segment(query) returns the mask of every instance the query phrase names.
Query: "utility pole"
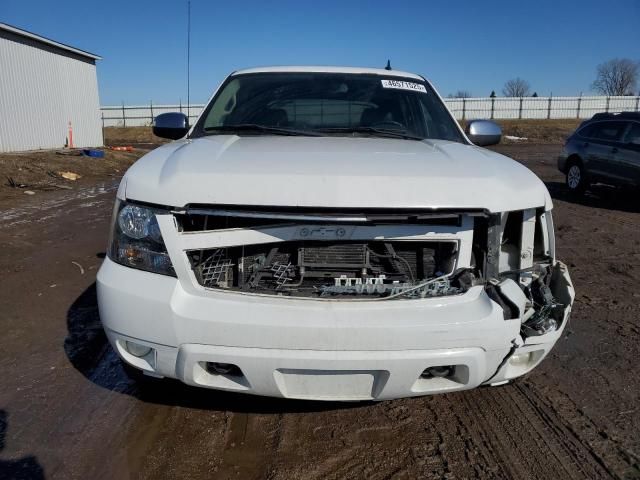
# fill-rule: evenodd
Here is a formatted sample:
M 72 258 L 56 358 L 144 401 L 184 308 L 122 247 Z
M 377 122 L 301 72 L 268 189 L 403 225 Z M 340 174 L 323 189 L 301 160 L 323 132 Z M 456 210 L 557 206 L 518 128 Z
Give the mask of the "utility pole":
M 188 0 L 187 3 L 187 65 L 187 124 L 189 124 L 190 112 L 190 28 L 191 30 L 190 21 L 190 8 L 191 2 Z

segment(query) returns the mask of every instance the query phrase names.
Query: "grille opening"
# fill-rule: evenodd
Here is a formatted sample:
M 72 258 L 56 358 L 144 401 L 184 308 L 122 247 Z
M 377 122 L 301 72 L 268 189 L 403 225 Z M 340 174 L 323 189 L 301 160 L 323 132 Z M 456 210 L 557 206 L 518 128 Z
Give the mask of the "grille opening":
M 325 241 L 288 241 L 276 243 L 191 251 L 187 252 L 193 271 L 200 285 L 210 288 L 289 296 L 317 297 L 372 296 L 386 296 L 411 287 L 432 278 L 451 273 L 455 267 L 457 256 L 457 242 L 451 241 L 430 242 L 408 241 L 329 242 Z M 428 291 L 429 295 L 458 293 L 455 286 L 439 284 Z

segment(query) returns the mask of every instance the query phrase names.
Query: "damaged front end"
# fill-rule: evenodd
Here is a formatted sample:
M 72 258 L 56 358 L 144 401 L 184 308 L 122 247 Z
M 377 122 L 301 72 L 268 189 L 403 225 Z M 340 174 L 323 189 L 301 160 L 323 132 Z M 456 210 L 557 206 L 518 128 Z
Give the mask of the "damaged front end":
M 299 209 L 280 209 L 210 208 L 196 206 L 174 212 L 175 223 L 190 248 L 185 250 L 193 280 L 206 289 L 247 294 L 335 301 L 399 301 L 463 295 L 473 287 L 481 286 L 488 297 L 501 307 L 505 322 L 520 322 L 519 336 L 513 339 L 509 352 L 496 372 L 487 380 L 493 383 L 526 373 L 546 355 L 548 348 L 530 350 L 529 346 L 547 342 L 557 336 L 567 322 L 574 294 L 566 266 L 555 260 L 552 214 L 542 208 L 491 214 L 481 211 L 414 211 L 407 213 L 380 210 L 346 211 Z M 519 354 L 534 351 L 524 364 Z M 508 369 L 515 358 L 520 364 L 519 370 Z
M 420 298 L 463 293 L 465 279 L 463 272 L 454 273 L 457 246 L 455 242 L 345 241 L 341 242 L 293 240 L 285 242 L 191 251 L 188 256 L 199 283 L 204 287 L 285 296 L 340 299 L 401 297 L 406 298 Z
M 202 232 L 216 232 L 214 245 L 208 244 L 207 248 L 191 249 L 186 252 L 195 279 L 204 288 L 256 294 L 334 300 L 359 300 L 414 299 L 462 294 L 479 281 L 472 257 L 474 214 L 454 212 L 435 214 L 428 212 L 405 214 L 374 212 L 355 213 L 317 212 L 267 212 L 190 209 L 176 216 L 179 229 L 187 235 Z

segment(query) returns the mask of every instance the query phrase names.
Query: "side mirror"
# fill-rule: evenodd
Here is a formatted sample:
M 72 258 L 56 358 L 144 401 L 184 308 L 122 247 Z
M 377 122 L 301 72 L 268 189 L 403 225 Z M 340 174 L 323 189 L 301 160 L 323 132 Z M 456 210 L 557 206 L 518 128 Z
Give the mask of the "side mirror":
M 485 120 L 474 120 L 469 122 L 465 130 L 465 132 L 470 140 L 477 146 L 487 146 L 497 144 L 500 142 L 502 134 L 500 126 L 493 121 Z
M 182 138 L 188 133 L 189 127 L 187 116 L 178 112 L 163 113 L 155 117 L 152 128 L 153 134 L 159 137 L 175 140 Z

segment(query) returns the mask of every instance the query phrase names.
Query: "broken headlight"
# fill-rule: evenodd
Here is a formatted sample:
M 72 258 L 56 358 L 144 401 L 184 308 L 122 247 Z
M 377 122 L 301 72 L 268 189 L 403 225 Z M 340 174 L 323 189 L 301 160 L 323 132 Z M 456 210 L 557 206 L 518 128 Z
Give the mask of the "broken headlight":
M 158 209 L 125 202 L 117 201 L 114 210 L 111 240 L 109 248 L 109 258 L 115 262 L 122 265 L 146 271 L 171 276 L 176 276 L 173 266 L 166 249 L 155 214 L 162 212 Z

